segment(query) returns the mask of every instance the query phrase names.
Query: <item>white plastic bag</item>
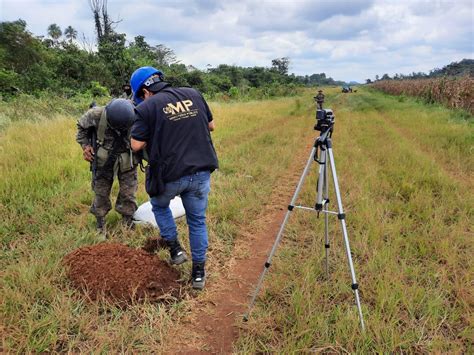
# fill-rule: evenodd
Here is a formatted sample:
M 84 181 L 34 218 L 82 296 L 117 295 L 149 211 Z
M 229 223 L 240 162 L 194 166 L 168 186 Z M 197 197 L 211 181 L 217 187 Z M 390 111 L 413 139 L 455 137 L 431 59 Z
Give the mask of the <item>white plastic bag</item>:
M 148 201 L 139 206 L 134 215 L 133 214 L 133 219 L 134 223 L 139 224 L 150 224 L 157 228 L 158 228 L 154 215 L 152 211 L 152 204 Z M 170 201 L 170 208 L 174 219 L 181 217 L 185 215 L 185 211 L 180 197 L 176 196 L 173 200 Z

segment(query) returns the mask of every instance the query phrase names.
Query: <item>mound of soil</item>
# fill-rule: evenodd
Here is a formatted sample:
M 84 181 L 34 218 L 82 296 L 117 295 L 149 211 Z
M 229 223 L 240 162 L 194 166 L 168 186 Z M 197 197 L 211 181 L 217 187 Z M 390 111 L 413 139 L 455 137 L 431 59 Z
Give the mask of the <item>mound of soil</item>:
M 178 298 L 180 289 L 178 270 L 174 269 L 155 255 L 151 255 L 144 250 L 134 249 L 118 243 L 102 243 L 96 245 L 80 248 L 65 256 L 64 262 L 68 267 L 67 274 L 73 286 L 85 292 L 93 300 L 103 297 L 112 302 L 125 303 L 145 299 L 152 301 L 162 300 L 166 294 Z

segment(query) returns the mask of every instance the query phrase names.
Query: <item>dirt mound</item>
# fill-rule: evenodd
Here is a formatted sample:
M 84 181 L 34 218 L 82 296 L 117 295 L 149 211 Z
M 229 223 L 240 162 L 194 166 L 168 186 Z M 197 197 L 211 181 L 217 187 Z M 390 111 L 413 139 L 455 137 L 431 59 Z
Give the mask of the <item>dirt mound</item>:
M 161 300 L 167 296 L 178 297 L 180 288 L 178 271 L 174 269 L 155 255 L 151 255 L 144 250 L 134 249 L 118 243 L 102 243 L 96 245 L 80 248 L 65 256 L 64 262 L 68 267 L 67 274 L 75 287 L 87 293 L 91 299 L 95 300 L 103 296 L 109 301 L 121 303 L 126 303 L 137 300 L 147 299 L 151 301 Z

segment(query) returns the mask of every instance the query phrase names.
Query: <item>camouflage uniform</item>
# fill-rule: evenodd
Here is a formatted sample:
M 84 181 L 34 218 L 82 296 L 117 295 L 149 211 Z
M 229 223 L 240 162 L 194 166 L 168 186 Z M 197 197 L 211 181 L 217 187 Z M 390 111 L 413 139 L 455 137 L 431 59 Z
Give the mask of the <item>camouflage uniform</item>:
M 130 132 L 127 132 L 126 137 L 123 137 L 124 143 L 117 151 L 118 155 L 116 160 L 112 167 L 104 169 L 105 159 L 101 159 L 99 152 L 95 152 L 95 159 L 97 159 L 97 169 L 95 181 L 93 181 L 92 186 L 95 196 L 90 211 L 93 214 L 97 217 L 104 217 L 110 211 L 112 207 L 110 199 L 110 194 L 113 183 L 114 176 L 117 175 L 119 183 L 119 192 L 115 206 L 116 211 L 125 217 L 131 217 L 137 209 L 135 196 L 137 189 L 137 165 L 133 158 L 126 160 L 123 159 L 121 153 L 130 153 Z M 91 144 L 89 136 L 89 130 L 93 127 L 97 130 L 105 107 L 95 107 L 90 109 L 78 120 L 77 125 L 78 128 L 76 140 L 82 148 Z M 102 147 L 111 153 L 115 140 L 112 128 L 108 126 L 105 130 Z
M 128 92 L 124 92 L 120 95 L 120 99 L 121 98 L 129 100 L 133 100 L 133 95 L 132 93 L 128 94 L 126 93 Z
M 133 94 L 131 88 L 129 84 L 126 84 L 122 86 L 123 93 L 120 95 L 120 99 L 121 98 L 127 99 L 133 101 Z

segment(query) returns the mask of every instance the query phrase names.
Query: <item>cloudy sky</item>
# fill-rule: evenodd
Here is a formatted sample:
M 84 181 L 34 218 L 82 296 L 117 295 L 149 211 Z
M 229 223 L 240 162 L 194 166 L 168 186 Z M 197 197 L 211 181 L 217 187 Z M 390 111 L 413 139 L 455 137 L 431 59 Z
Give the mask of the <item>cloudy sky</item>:
M 163 44 L 173 49 L 181 62 L 205 69 L 207 65 L 215 66 L 222 63 L 244 66 L 270 66 L 273 58 L 290 57 L 290 72 L 300 75 L 324 72 L 335 79 L 348 81 L 353 80 L 361 82 L 376 75 L 427 71 L 466 58 L 474 58 L 474 0 L 350 0 L 127 0 L 108 0 L 108 13 L 113 20 L 122 19 L 115 31 L 127 34 L 128 41 L 137 35 L 144 35 L 149 44 Z M 46 35 L 48 25 L 55 22 L 62 28 L 71 25 L 90 42 L 94 41 L 94 25 L 88 0 L 0 0 L 0 21 L 10 21 L 22 18 L 27 22 L 29 31 L 37 35 Z

